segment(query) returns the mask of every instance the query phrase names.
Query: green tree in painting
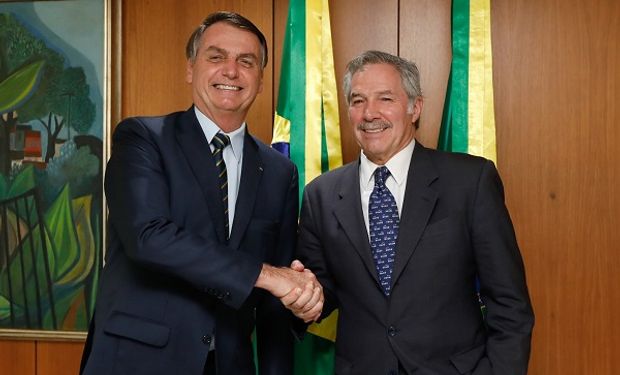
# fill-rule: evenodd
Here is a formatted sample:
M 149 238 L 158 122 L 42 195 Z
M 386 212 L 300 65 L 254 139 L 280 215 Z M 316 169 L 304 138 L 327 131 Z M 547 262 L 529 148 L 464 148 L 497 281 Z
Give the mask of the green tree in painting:
M 36 61 L 45 61 L 46 65 L 41 77 L 40 85 L 29 100 L 21 107 L 18 113 L 20 122 L 27 122 L 33 120 L 39 121 L 46 131 L 47 135 L 47 148 L 45 154 L 45 162 L 49 161 L 55 154 L 55 146 L 61 131 L 66 125 L 79 133 L 86 133 L 92 125 L 95 115 L 95 106 L 89 97 L 89 90 L 82 68 L 65 67 L 65 60 L 59 53 L 47 47 L 44 42 L 34 36 L 10 14 L 0 14 L 0 78 L 5 77 L 9 73 L 29 63 Z M 8 143 L 0 146 L 0 153 L 8 155 Z M 4 119 L 0 119 L 0 126 L 13 125 Z M 0 169 L 5 175 L 9 171 Z M 14 114 L 10 120 L 15 121 Z
M 9 137 L 10 129 L 17 121 L 15 110 L 22 106 L 37 89 L 43 65 L 42 61 L 29 64 L 10 75 L 0 83 L 0 115 L 5 124 L 0 129 L 0 150 L 4 150 L 8 152 L 0 154 L 0 172 L 5 174 L 11 168 L 11 159 L 8 153 L 9 145 Z
M 61 130 L 66 126 L 75 130 L 79 133 L 84 133 L 88 131 L 92 125 L 95 115 L 95 107 L 93 102 L 89 99 L 88 87 L 84 73 L 81 68 L 67 68 L 60 72 L 56 78 L 52 83 L 43 103 L 46 106 L 53 109 L 48 112 L 48 117 L 47 121 L 38 119 L 46 130 L 48 139 L 45 160 L 48 163 L 55 155 L 55 146 Z M 22 112 L 22 116 L 28 118 L 36 115 L 38 108 L 31 109 L 27 108 Z

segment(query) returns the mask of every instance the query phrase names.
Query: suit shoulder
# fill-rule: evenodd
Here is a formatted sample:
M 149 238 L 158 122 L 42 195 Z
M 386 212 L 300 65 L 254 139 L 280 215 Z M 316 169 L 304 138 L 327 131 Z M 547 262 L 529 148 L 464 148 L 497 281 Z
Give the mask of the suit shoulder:
M 306 185 L 306 189 L 313 190 L 330 190 L 341 184 L 344 179 L 353 178 L 357 175 L 356 170 L 359 165 L 358 159 L 354 161 L 337 168 L 324 173 L 323 173 Z
M 281 153 L 267 145 L 257 138 L 252 135 L 251 137 L 257 146 L 259 152 L 264 162 L 268 164 L 274 164 L 282 167 L 291 168 L 296 168 L 294 163 L 287 157 Z
M 114 138 L 123 134 L 150 133 L 159 134 L 163 133 L 165 128 L 172 128 L 176 122 L 178 118 L 183 112 L 176 112 L 165 115 L 159 116 L 135 116 L 126 118 L 119 122 L 114 131 Z
M 438 169 L 448 172 L 455 172 L 459 171 L 461 173 L 468 170 L 472 171 L 479 170 L 488 164 L 493 164 L 492 161 L 483 157 L 477 156 L 459 152 L 452 152 L 430 149 L 425 149 L 432 161 Z

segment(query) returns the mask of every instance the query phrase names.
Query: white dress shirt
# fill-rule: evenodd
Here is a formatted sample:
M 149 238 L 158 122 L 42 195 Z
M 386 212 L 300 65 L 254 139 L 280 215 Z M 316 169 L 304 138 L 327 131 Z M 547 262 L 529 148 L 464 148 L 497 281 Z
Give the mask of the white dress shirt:
M 401 215 L 410 163 L 416 140 L 412 140 L 408 145 L 388 160 L 385 165 L 390 172 L 390 176 L 386 179 L 386 185 L 395 199 L 400 217 Z M 359 168 L 360 182 L 361 204 L 368 237 L 370 239 L 369 226 L 369 199 L 374 187 L 374 173 L 376 169 L 381 166 L 370 161 L 362 151 L 360 158 L 360 166 Z
M 229 236 L 232 231 L 234 220 L 236 201 L 240 184 L 243 154 L 243 149 L 246 126 L 245 122 L 235 131 L 228 133 L 223 132 L 214 122 L 205 115 L 196 107 L 194 107 L 196 115 L 200 124 L 202 130 L 209 144 L 212 152 L 215 146 L 211 145 L 212 138 L 219 132 L 228 135 L 231 142 L 230 147 L 226 147 L 223 151 L 223 158 L 226 166 L 228 181 L 228 194 Z

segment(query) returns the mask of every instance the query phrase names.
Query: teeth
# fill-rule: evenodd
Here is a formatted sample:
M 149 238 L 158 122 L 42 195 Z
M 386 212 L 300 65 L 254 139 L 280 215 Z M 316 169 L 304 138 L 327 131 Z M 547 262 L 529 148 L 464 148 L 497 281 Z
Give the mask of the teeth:
M 241 88 L 237 86 L 233 86 L 221 84 L 215 84 L 214 87 L 221 90 L 228 90 L 239 91 Z
M 384 128 L 380 128 L 376 129 L 366 129 L 365 132 L 370 133 L 377 133 L 381 132 L 386 129 Z

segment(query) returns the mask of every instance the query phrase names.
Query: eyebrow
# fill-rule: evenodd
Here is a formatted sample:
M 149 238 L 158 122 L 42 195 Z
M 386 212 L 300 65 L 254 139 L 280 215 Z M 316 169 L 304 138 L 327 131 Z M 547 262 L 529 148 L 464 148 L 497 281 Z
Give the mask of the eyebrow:
M 211 45 L 211 46 L 206 47 L 205 52 L 217 52 L 222 54 L 226 56 L 227 56 L 231 55 L 229 51 L 225 49 Z M 256 61 L 258 61 L 258 57 L 257 55 L 253 53 L 250 52 L 246 53 L 242 53 L 236 56 L 236 59 L 245 58 L 251 58 Z
M 380 91 L 375 94 L 379 96 L 384 95 L 393 95 L 393 94 L 392 90 L 382 90 L 384 91 Z
M 366 95 L 361 93 L 356 92 L 352 92 L 350 95 L 350 99 L 357 98 L 366 98 L 369 96 L 377 96 L 388 95 L 392 95 L 394 94 L 392 90 L 381 90 L 383 91 L 375 92 L 371 93 L 370 95 Z

